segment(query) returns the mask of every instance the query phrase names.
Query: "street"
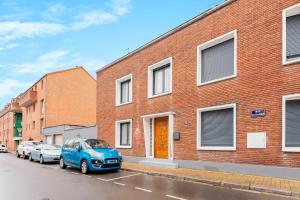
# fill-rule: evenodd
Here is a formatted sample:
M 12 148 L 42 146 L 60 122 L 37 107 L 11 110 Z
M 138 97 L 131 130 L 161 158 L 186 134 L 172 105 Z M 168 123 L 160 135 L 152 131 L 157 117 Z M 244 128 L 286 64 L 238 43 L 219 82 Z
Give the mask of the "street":
M 61 170 L 57 164 L 46 164 L 42 165 L 36 162 L 34 163 L 27 160 L 19 159 L 12 154 L 2 154 L 0 156 L 0 200 L 63 200 L 70 199 L 74 200 L 85 199 L 89 200 L 98 199 L 156 199 L 192 199 L 205 200 L 209 199 L 216 200 L 233 199 L 242 200 L 251 199 L 268 200 L 281 199 L 283 200 L 288 198 L 255 192 L 251 192 L 231 189 L 183 181 L 178 181 L 161 177 L 157 177 L 131 172 L 124 171 L 83 175 L 78 170 L 69 168 L 65 170 Z

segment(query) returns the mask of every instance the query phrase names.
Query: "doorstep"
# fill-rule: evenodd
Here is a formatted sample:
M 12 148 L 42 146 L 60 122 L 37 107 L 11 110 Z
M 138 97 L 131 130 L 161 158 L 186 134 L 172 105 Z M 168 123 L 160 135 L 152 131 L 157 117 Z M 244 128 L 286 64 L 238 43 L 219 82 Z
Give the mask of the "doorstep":
M 178 168 L 178 163 L 173 162 L 172 160 L 162 159 L 144 159 L 146 160 L 142 160 L 137 163 L 139 163 L 143 165 L 154 166 L 159 167 L 174 168 Z
M 145 164 L 144 160 L 142 160 L 137 163 L 125 161 L 122 166 L 122 170 L 133 171 L 147 174 L 157 176 L 162 176 L 178 180 L 190 181 L 208 184 L 210 185 L 226 187 L 236 189 L 250 190 L 255 191 L 296 197 L 300 198 L 300 181 L 298 180 L 285 179 L 270 177 L 250 175 L 236 173 L 222 172 L 218 171 L 200 170 L 183 168 L 173 167 L 165 167 L 165 165 L 159 166 L 153 166 L 152 162 L 149 166 L 149 162 Z M 155 160 L 155 164 L 162 162 Z M 168 163 L 172 163 L 170 160 Z

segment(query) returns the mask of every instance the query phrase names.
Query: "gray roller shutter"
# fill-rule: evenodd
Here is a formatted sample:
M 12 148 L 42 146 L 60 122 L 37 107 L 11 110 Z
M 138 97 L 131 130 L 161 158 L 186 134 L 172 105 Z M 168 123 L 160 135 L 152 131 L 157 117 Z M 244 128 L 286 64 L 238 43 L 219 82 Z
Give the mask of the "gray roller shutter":
M 287 46 L 287 58 L 288 60 L 292 60 L 300 57 L 300 15 L 295 15 L 297 16 L 292 16 L 287 18 L 287 28 L 286 26 L 287 40 L 286 42 Z
M 201 115 L 201 146 L 204 147 L 219 147 L 217 146 L 226 147 L 233 147 L 234 145 L 234 115 L 233 108 L 228 108 L 230 109 L 226 109 L 213 111 L 202 112 Z
M 229 76 L 234 75 L 234 39 L 229 40 L 217 45 L 201 51 L 201 83 L 203 83 L 211 81 Z
M 290 101 L 286 101 L 286 128 L 285 139 L 286 147 L 300 147 L 300 100 L 288 100 Z

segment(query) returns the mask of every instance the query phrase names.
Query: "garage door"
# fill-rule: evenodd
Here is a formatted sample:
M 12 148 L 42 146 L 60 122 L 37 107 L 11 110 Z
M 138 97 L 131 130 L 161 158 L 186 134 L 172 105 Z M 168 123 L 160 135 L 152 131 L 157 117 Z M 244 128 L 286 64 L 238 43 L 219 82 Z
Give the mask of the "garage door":
M 46 144 L 52 144 L 52 136 L 45 136 L 45 140 Z
M 60 133 L 59 135 L 55 135 L 54 138 L 54 144 L 62 146 L 63 142 L 63 137 Z

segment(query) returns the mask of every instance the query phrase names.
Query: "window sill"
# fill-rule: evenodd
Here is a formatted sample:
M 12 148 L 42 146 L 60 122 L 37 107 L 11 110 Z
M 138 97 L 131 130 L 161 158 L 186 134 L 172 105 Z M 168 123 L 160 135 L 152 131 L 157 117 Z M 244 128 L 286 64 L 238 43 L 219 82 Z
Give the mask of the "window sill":
M 300 153 L 300 147 L 283 147 L 282 151 L 285 152 L 290 153 L 294 153 L 292 152 L 296 153 Z
M 203 83 L 199 83 L 198 81 L 197 86 L 201 87 L 202 86 L 203 86 L 219 82 L 235 78 L 238 76 L 236 75 L 232 75 L 230 76 L 229 76 L 222 78 L 210 81 Z
M 150 99 L 163 96 L 167 95 L 172 94 L 172 91 L 164 93 L 163 93 L 151 96 L 148 96 L 148 99 Z
M 300 63 L 300 58 L 290 61 L 284 60 L 282 64 L 284 65 L 282 66 L 287 66 L 293 64 Z
M 236 151 L 236 147 L 197 147 L 197 150 L 212 151 Z
M 133 147 L 131 146 L 116 146 L 117 149 L 131 149 Z
M 117 106 L 115 107 L 119 107 L 127 105 L 132 104 L 132 101 L 129 102 L 120 104 L 115 105 Z

